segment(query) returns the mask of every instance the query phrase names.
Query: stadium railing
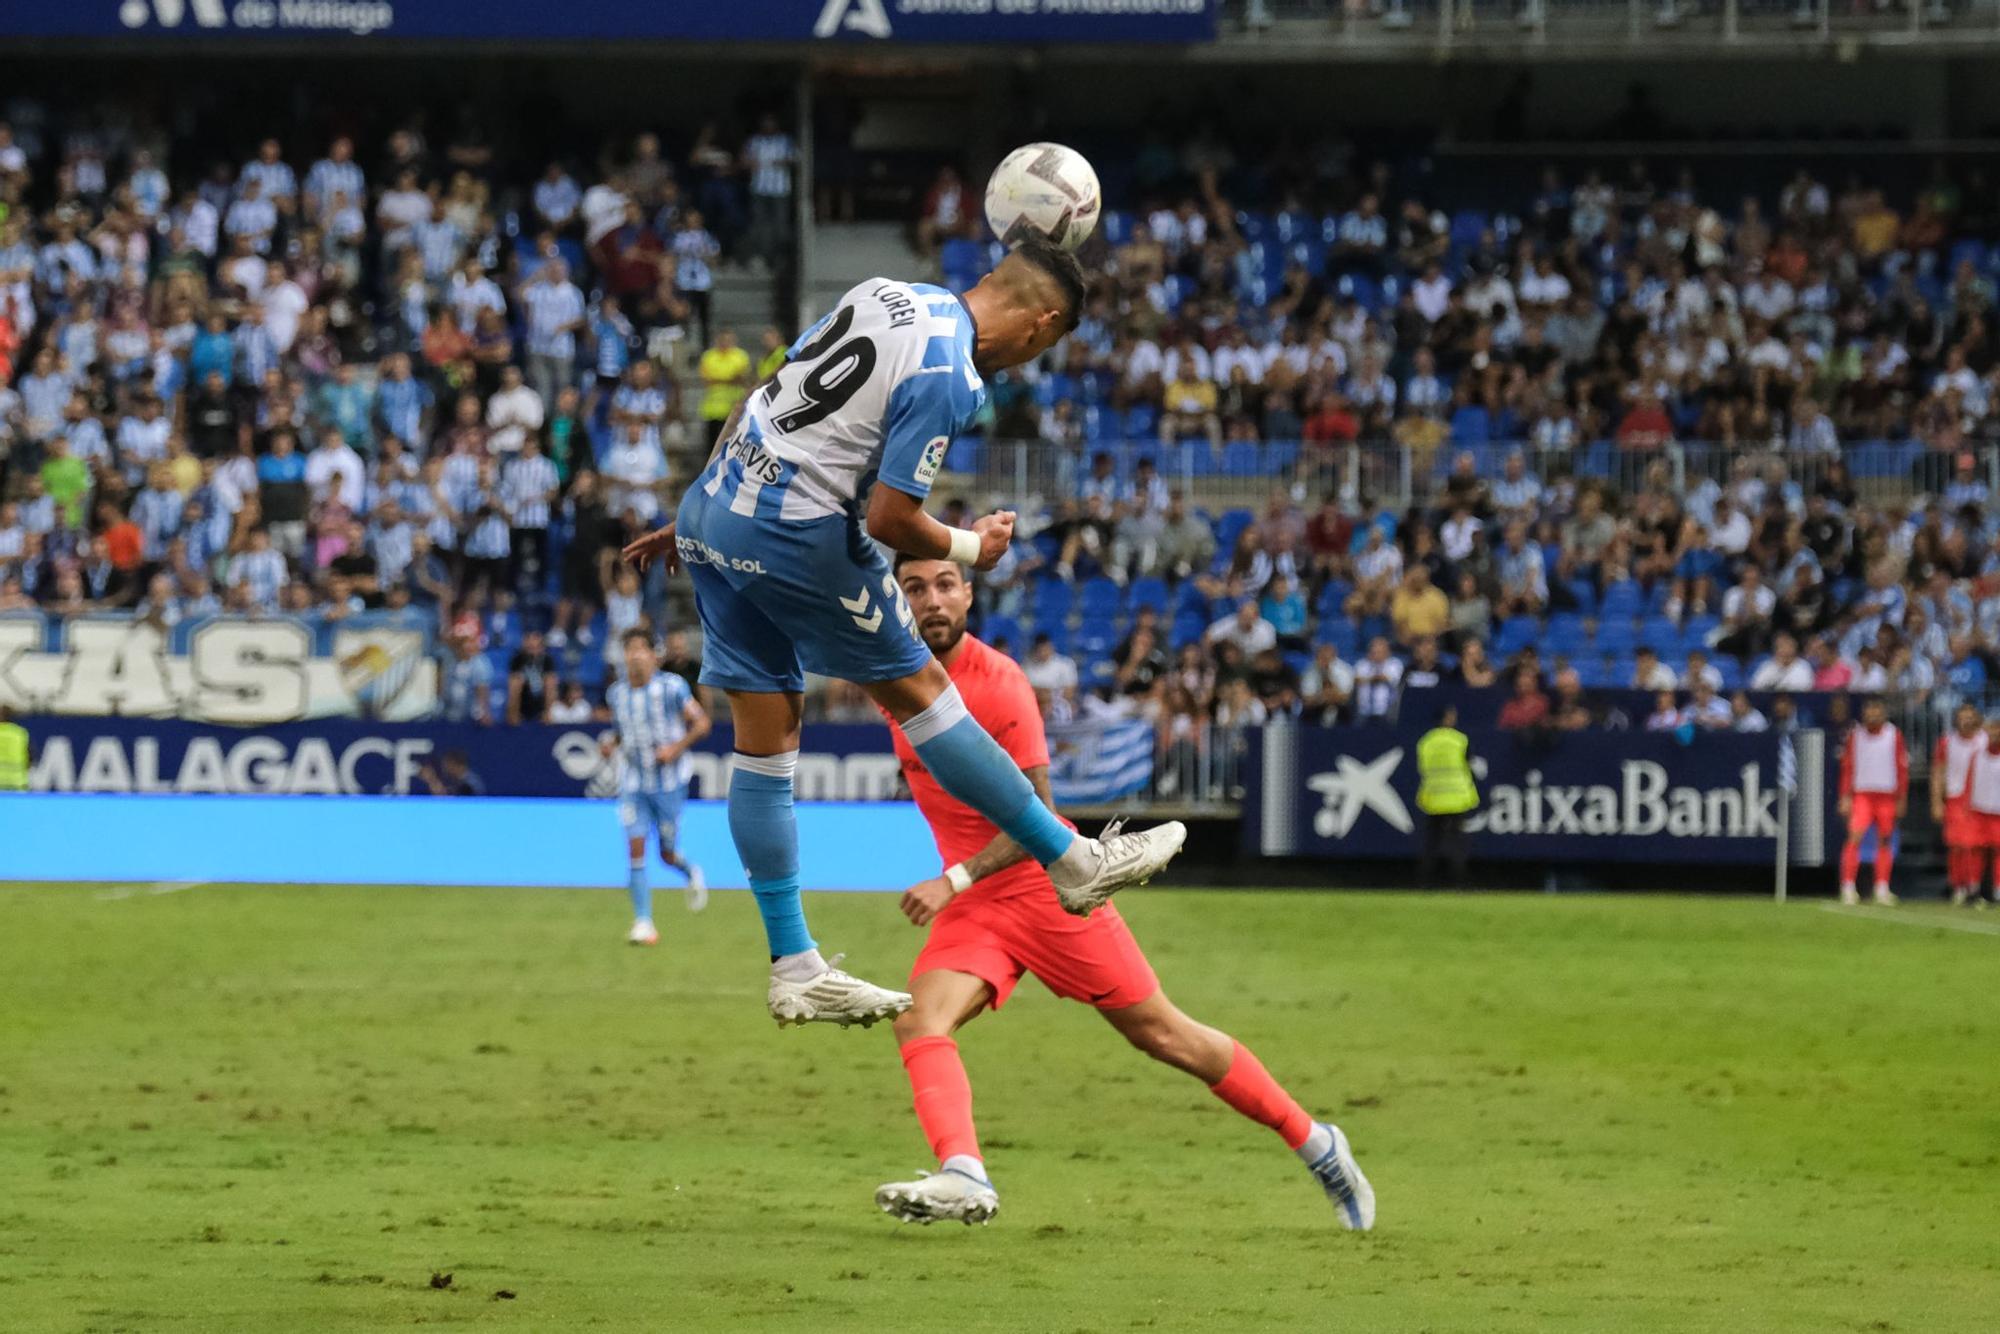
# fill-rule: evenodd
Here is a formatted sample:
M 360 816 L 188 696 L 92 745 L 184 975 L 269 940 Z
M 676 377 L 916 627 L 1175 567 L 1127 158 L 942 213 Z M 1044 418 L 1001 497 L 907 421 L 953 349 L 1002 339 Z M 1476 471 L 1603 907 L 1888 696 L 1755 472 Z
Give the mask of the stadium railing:
M 1838 0 L 1224 0 L 1224 33 L 1261 32 L 1283 25 L 1284 36 L 1294 40 L 1306 24 L 1329 30 L 1326 42 L 1356 46 L 1490 44 L 1512 40 L 1526 44 L 1795 43 L 1816 38 L 1881 38 L 1902 42 L 1934 36 L 1961 44 L 1969 40 L 2000 41 L 2000 5 L 1990 0 L 1898 0 L 1886 6 Z
M 1788 483 L 1809 494 L 1840 463 L 1860 496 L 1873 503 L 1910 503 L 1942 492 L 1955 479 L 1957 458 L 1969 453 L 1975 460 L 1974 478 L 2000 496 L 2000 446 L 1986 444 L 1949 451 L 1914 440 L 1846 444 L 1836 453 L 1802 452 L 1779 445 L 1678 441 L 1651 448 L 1627 448 L 1606 440 L 1575 447 L 1551 447 L 1530 440 L 1410 447 L 1382 441 L 1314 447 L 1292 442 L 1228 442 L 1218 455 L 1205 441 L 1177 442 L 1106 440 L 1069 444 L 1015 439 L 959 442 L 946 457 L 946 474 L 956 490 L 1003 499 L 1019 509 L 1038 500 L 1048 508 L 1077 497 L 1099 454 L 1111 457 L 1120 480 L 1132 480 L 1142 460 L 1149 461 L 1169 486 L 1182 489 L 1193 503 L 1211 507 L 1258 503 L 1276 487 L 1312 501 L 1331 493 L 1352 501 L 1366 497 L 1399 511 L 1437 498 L 1461 457 L 1489 484 L 1501 480 L 1510 455 L 1521 454 L 1528 471 L 1546 482 L 1564 477 L 1607 485 L 1622 496 L 1650 489 L 1681 495 L 1710 481 L 1724 486 L 1747 474 Z

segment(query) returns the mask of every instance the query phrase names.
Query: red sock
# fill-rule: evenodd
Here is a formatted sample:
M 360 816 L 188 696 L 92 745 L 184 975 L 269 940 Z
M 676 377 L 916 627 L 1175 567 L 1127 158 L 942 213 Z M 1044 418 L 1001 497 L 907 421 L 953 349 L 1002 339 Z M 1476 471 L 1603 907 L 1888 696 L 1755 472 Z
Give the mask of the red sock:
M 913 1040 L 901 1047 L 901 1057 L 911 1083 L 916 1114 L 939 1162 L 958 1154 L 981 1158 L 972 1113 L 972 1092 L 954 1039 L 949 1036 L 930 1036 Z
M 1950 888 L 1961 888 L 1971 883 L 1973 876 L 1970 850 L 1960 847 L 1951 849 L 1948 856 Z
M 1857 881 L 1860 859 L 1860 849 L 1858 843 L 1851 842 L 1844 845 L 1840 862 L 1840 875 L 1842 884 L 1852 884 Z
M 1886 838 L 1879 838 L 1874 866 L 1875 882 L 1876 886 L 1886 886 L 1890 883 L 1894 857 L 1890 841 Z
M 1312 1119 L 1269 1073 L 1253 1053 L 1239 1042 L 1234 1042 L 1232 1063 L 1222 1079 L 1210 1087 L 1212 1092 L 1238 1112 L 1278 1132 L 1290 1148 L 1296 1149 L 1305 1143 L 1313 1128 Z

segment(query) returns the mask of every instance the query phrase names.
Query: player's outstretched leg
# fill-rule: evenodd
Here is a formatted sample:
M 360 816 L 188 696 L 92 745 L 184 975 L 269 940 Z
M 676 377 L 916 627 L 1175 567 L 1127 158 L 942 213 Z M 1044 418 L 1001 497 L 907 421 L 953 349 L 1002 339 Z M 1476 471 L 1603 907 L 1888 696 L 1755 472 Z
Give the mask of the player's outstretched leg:
M 633 922 L 627 937 L 630 944 L 649 946 L 656 944 L 659 938 L 651 915 L 651 889 L 647 878 L 645 862 L 645 842 L 643 833 L 637 838 L 628 838 L 629 861 L 627 890 L 633 913 Z
M 793 808 L 793 778 L 799 752 L 792 750 L 781 754 L 760 756 L 737 753 L 727 802 L 731 831 L 765 927 L 772 964 L 768 995 L 769 1011 L 781 1026 L 814 1022 L 869 1025 L 900 1013 L 911 1004 L 908 994 L 886 990 L 845 973 L 822 959 L 807 929 L 801 897 L 796 821 Z
M 1064 909 L 1081 917 L 1106 902 L 1117 890 L 1146 883 L 1172 860 L 1185 842 L 1186 827 L 1173 821 L 1142 831 L 1125 834 L 1116 821 L 1097 840 L 1069 830 L 1044 806 L 1025 776 L 970 714 L 944 669 L 934 662 L 913 676 L 869 685 L 870 694 L 899 722 L 905 735 L 939 784 L 951 795 L 984 815 L 1047 869 Z
M 902 1061 L 910 1081 L 916 1114 L 940 1166 L 912 1180 L 884 1184 L 874 1193 L 877 1207 L 901 1221 L 926 1224 L 941 1220 L 986 1223 L 997 1213 L 999 1200 L 985 1170 L 973 1118 L 971 1088 L 951 1030 L 985 1006 L 994 992 L 981 978 L 949 970 L 926 971 L 914 984 L 914 1006 L 895 1020 Z
M 1201 1078 L 1217 1097 L 1244 1116 L 1272 1129 L 1307 1167 L 1327 1195 L 1343 1228 L 1366 1231 L 1373 1227 L 1376 1213 L 1374 1191 L 1356 1163 L 1344 1133 L 1335 1125 L 1315 1121 L 1271 1075 L 1249 1049 L 1229 1035 L 1191 1019 L 1157 991 L 1146 1000 L 1123 1009 L 1101 1011 L 1131 1044 L 1155 1059 Z

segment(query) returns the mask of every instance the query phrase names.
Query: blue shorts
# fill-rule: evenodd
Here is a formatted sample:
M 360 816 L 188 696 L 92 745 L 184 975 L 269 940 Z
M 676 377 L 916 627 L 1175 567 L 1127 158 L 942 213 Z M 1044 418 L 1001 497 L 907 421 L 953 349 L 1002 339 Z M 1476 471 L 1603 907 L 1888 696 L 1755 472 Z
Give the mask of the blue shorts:
M 677 552 L 693 583 L 705 640 L 700 682 L 711 687 L 760 693 L 803 692 L 805 671 L 862 684 L 904 678 L 924 669 L 933 658 L 916 631 L 912 614 L 881 549 L 846 515 L 794 521 L 738 515 L 696 486 L 683 499 L 677 518 Z
M 675 847 L 679 822 L 685 799 L 685 788 L 677 788 L 668 791 L 621 793 L 618 800 L 619 817 L 628 839 L 643 840 L 649 827 L 657 829 L 661 848 L 665 852 Z

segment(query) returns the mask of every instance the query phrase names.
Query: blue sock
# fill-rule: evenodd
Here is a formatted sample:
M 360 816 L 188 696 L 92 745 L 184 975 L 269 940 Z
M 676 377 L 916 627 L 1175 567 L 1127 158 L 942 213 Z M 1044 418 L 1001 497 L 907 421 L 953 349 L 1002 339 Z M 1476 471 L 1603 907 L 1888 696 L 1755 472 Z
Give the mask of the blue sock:
M 924 764 L 947 793 L 977 810 L 1046 867 L 1063 855 L 1076 837 L 1042 802 L 1018 766 L 968 713 L 955 686 L 950 687 L 928 708 L 902 724 L 902 730 Z
M 628 892 L 632 905 L 635 920 L 651 920 L 651 903 L 652 893 L 643 860 L 629 867 Z
M 797 833 L 793 805 L 793 772 L 796 766 L 797 751 L 760 757 L 737 754 L 728 796 L 728 813 L 731 832 L 766 930 L 769 952 L 773 959 L 814 949 L 816 944 L 808 932 L 801 900 Z

